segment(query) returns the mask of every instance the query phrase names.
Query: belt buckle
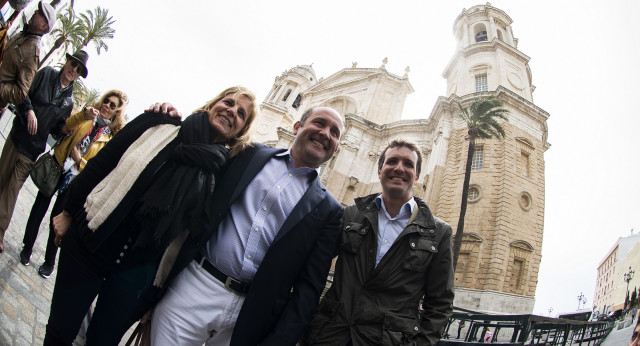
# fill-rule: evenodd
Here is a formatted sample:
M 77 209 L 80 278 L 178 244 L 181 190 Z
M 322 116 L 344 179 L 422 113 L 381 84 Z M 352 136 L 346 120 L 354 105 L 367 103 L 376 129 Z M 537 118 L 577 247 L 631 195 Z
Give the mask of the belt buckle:
M 241 282 L 232 278 L 233 277 L 228 276 L 227 277 L 224 284 L 225 288 L 231 289 L 231 290 L 235 291 L 237 290 L 229 286 L 232 284 L 241 284 Z

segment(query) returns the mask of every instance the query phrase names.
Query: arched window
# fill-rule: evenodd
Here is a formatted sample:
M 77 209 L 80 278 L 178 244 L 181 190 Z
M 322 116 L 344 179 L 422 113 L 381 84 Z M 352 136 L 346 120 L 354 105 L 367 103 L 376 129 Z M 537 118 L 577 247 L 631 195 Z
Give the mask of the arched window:
M 290 95 L 292 90 L 290 88 L 285 94 L 282 100 L 282 101 L 286 101 Z
M 302 99 L 300 94 L 298 94 L 292 105 L 293 108 L 296 109 L 300 106 L 301 100 Z
M 479 42 L 486 41 L 488 40 L 487 31 L 485 25 L 481 23 L 478 23 L 474 28 L 474 32 L 475 42 Z
M 504 41 L 503 35 L 501 30 L 498 29 L 497 32 L 497 36 L 499 40 Z

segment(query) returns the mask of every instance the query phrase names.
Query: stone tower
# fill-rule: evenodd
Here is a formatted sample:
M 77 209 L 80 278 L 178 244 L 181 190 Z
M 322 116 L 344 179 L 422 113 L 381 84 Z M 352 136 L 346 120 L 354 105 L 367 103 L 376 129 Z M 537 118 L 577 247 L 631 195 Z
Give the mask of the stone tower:
M 546 121 L 550 115 L 533 104 L 532 94 L 534 89 L 528 64 L 529 57 L 519 51 L 511 27 L 512 20 L 506 13 L 488 4 L 463 10 L 454 23 L 454 34 L 459 48 L 442 74 L 447 81 L 448 97 L 439 97 L 429 116 L 422 119 L 400 120 L 406 96 L 414 91 L 408 78 L 409 68 L 401 75 L 386 71 L 387 58 L 376 68 L 360 68 L 354 63 L 326 78 L 317 79 L 311 66 L 296 66 L 275 79 L 274 85 L 262 105 L 262 117 L 257 126 L 257 140 L 273 146 L 288 147 L 293 140 L 292 125 L 308 107 L 329 105 L 344 115 L 345 129 L 338 152 L 321 170 L 320 177 L 331 193 L 344 205 L 353 204 L 353 198 L 381 191 L 377 175 L 377 161 L 381 150 L 395 137 L 416 141 L 423 151 L 422 175 L 414 188 L 414 195 L 425 200 L 435 215 L 449 223 L 455 231 L 458 222 L 468 144 L 466 125 L 459 117 L 459 102 L 466 107 L 477 97 L 495 96 L 510 110 L 509 123 L 502 123 L 507 135 L 504 140 L 477 140 L 463 242 L 456 275 L 456 306 L 481 311 L 507 313 L 532 313 L 542 242 L 544 207 L 544 152 L 548 149 Z
M 449 222 L 456 229 L 468 143 L 467 128 L 456 115 L 459 111 L 456 100 L 467 106 L 477 97 L 496 96 L 510 112 L 508 123 L 502 123 L 507 135 L 504 140 L 481 140 L 476 142 L 470 185 L 469 204 L 466 216 L 463 242 L 456 273 L 456 306 L 485 311 L 516 313 L 528 313 L 532 312 L 541 254 L 544 213 L 544 153 L 549 147 L 546 121 L 550 115 L 534 104 L 532 94 L 535 89 L 528 63 L 529 57 L 517 49 L 518 40 L 514 37 L 511 17 L 488 3 L 463 10 L 454 22 L 453 31 L 459 47 L 442 74 L 447 81 L 448 98 L 439 98 L 436 108 L 445 113 L 453 112 L 445 170 L 439 195 L 429 195 L 435 213 Z

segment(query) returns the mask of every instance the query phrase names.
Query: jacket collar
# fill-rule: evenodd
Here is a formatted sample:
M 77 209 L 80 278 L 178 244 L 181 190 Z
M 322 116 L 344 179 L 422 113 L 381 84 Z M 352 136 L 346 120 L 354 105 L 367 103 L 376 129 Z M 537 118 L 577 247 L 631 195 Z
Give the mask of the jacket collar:
M 367 196 L 361 197 L 355 199 L 355 204 L 359 211 L 370 221 L 372 225 L 377 224 L 377 215 L 378 209 L 375 200 L 379 193 L 375 193 Z M 419 209 L 418 214 L 412 224 L 416 224 L 423 228 L 432 229 L 437 227 L 432 213 L 425 202 L 419 198 L 414 196 L 414 199 Z

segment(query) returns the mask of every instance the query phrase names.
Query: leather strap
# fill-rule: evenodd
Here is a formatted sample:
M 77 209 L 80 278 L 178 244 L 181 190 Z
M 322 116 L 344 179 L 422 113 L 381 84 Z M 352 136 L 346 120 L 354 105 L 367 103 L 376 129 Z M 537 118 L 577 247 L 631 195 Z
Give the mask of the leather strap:
M 241 295 L 245 295 L 249 292 L 250 284 L 242 282 L 231 277 L 225 274 L 215 267 L 208 259 L 208 258 L 201 253 L 198 253 L 195 259 L 201 266 L 205 270 L 214 277 L 223 283 L 225 287 Z

